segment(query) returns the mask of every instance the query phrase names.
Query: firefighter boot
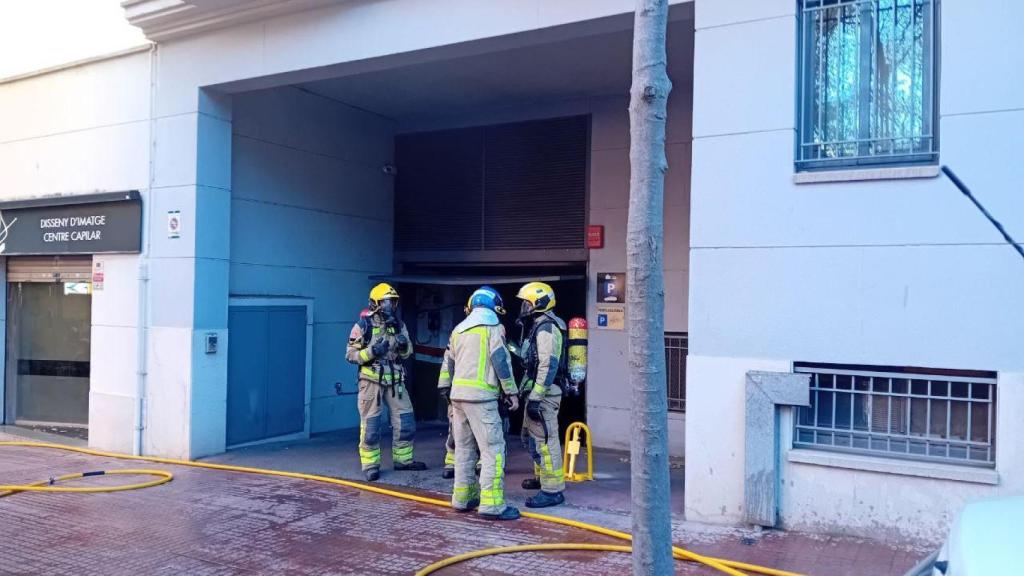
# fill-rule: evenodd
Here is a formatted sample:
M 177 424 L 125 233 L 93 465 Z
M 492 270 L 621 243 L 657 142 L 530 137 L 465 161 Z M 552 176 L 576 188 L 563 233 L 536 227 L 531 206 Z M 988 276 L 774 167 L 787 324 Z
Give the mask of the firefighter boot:
M 394 470 L 399 471 L 422 471 L 428 469 L 425 463 L 417 461 L 408 461 L 410 462 L 398 463 L 394 463 Z
M 539 478 L 535 477 L 530 477 L 532 478 L 527 478 L 522 481 L 522 488 L 526 490 L 541 490 L 541 483 Z
M 515 520 L 520 518 L 520 511 L 515 507 L 511 506 L 507 506 L 500 514 L 480 514 L 481 517 L 488 520 L 504 521 L 509 520 Z
M 377 468 L 370 468 L 364 471 L 366 481 L 373 482 L 378 480 L 380 476 L 379 469 Z
M 534 496 L 527 499 L 526 502 L 526 506 L 530 508 L 541 508 L 559 505 L 565 501 L 564 496 L 562 492 L 552 493 L 541 490 Z

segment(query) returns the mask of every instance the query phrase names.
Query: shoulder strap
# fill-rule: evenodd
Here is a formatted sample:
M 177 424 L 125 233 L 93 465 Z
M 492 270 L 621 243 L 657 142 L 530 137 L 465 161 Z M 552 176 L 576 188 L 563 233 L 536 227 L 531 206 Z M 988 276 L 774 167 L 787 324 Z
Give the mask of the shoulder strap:
M 540 327 L 549 323 L 554 325 L 552 329 L 560 331 L 562 337 L 561 348 L 561 352 L 559 360 L 559 364 L 556 370 L 556 381 L 560 384 L 566 379 L 567 375 L 568 347 L 568 336 L 567 331 L 561 329 L 558 323 L 552 318 L 545 314 L 533 324 L 528 336 L 529 345 L 528 369 L 535 374 L 537 363 L 539 359 L 537 354 L 536 335 Z
M 361 330 L 362 336 L 362 346 L 365 348 L 370 342 L 372 338 L 372 324 L 369 322 L 368 317 L 363 317 L 361 316 L 358 320 L 358 324 Z

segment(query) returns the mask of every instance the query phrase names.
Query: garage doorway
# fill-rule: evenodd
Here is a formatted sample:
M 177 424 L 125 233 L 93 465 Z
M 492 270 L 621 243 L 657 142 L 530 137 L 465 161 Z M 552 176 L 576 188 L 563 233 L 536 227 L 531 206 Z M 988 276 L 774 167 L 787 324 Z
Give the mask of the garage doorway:
M 408 386 L 418 420 L 445 420 L 446 408 L 439 400 L 437 386 L 442 356 L 452 329 L 465 317 L 464 306 L 472 292 L 482 285 L 491 285 L 502 297 L 508 311 L 501 319 L 510 343 L 519 343 L 524 336 L 523 331 L 516 323 L 520 303 L 515 296 L 520 286 L 527 282 L 537 280 L 550 284 L 556 295 L 556 314 L 566 322 L 575 317 L 586 317 L 586 280 L 581 266 L 570 266 L 557 268 L 504 266 L 501 274 L 487 274 L 488 267 L 440 267 L 414 274 L 395 275 L 381 278 L 396 283 L 403 300 L 402 314 L 414 343 L 414 353 Z M 571 422 L 586 421 L 586 384 L 578 395 L 564 394 L 559 418 L 563 431 Z M 518 434 L 522 421 L 521 410 L 510 418 L 510 433 Z M 522 381 L 523 367 L 519 358 L 513 358 L 514 375 L 517 383 Z
M 52 257 L 12 257 L 7 259 L 7 298 L 5 400 L 5 423 L 87 440 L 89 409 L 91 333 L 91 257 Z

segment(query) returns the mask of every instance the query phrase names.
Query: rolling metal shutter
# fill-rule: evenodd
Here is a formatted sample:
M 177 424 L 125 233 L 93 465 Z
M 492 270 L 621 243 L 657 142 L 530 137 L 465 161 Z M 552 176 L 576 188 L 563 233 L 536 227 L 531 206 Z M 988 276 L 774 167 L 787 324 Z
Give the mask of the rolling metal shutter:
M 465 250 L 482 250 L 483 172 L 483 131 L 475 128 L 449 131 L 403 135 L 396 138 L 396 161 L 398 168 L 395 190 L 395 248 L 400 251 Z
M 398 252 L 421 252 L 451 250 L 515 250 L 583 247 L 586 211 L 588 116 L 574 117 L 398 136 L 396 140 L 398 178 L 396 182 L 395 247 Z
M 31 257 L 9 257 L 7 261 L 7 282 L 90 282 L 92 261 L 91 256 L 33 256 Z

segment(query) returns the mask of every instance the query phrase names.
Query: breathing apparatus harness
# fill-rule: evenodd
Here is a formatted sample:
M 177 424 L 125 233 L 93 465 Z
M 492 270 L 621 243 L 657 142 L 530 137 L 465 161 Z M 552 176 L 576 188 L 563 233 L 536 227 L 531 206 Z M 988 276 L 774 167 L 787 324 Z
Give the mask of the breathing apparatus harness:
M 554 324 L 554 329 L 562 331 L 556 320 L 546 313 L 538 313 L 531 316 L 532 321 L 529 332 L 524 338 L 521 334 L 520 343 L 520 350 L 526 349 L 526 353 L 522 360 L 524 364 L 526 381 L 535 386 L 539 363 L 539 355 L 537 349 L 537 334 L 540 328 L 548 324 Z M 567 335 L 563 333 L 561 351 L 554 381 L 552 385 L 558 387 L 560 393 L 564 390 L 567 379 Z M 526 417 L 538 422 L 543 426 L 545 442 L 548 440 L 549 432 L 540 407 L 538 407 L 535 414 L 531 412 L 528 397 L 531 389 L 522 391 Z M 517 320 L 521 330 L 525 331 L 524 316 Z
M 393 313 L 389 314 L 379 309 L 365 316 L 361 315 L 358 321 L 362 336 L 362 348 L 365 349 L 370 346 L 374 338 L 373 330 L 374 326 L 370 319 L 379 313 L 385 322 L 382 331 L 385 336 L 394 336 L 398 333 L 400 322 Z M 383 386 L 390 388 L 392 397 L 397 395 L 401 400 L 404 390 L 404 371 L 399 371 L 397 381 L 395 377 L 395 368 L 393 360 L 385 358 L 375 358 L 371 366 L 376 366 L 378 383 Z M 388 380 L 384 380 L 386 366 L 388 374 Z M 391 354 L 389 349 L 385 356 Z M 363 369 L 359 366 L 358 370 Z

